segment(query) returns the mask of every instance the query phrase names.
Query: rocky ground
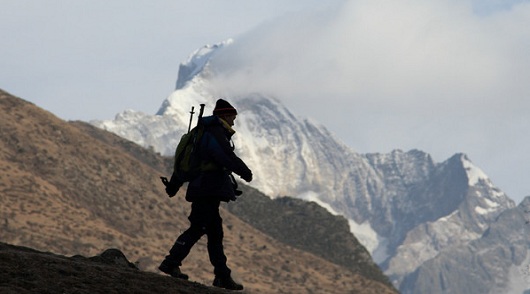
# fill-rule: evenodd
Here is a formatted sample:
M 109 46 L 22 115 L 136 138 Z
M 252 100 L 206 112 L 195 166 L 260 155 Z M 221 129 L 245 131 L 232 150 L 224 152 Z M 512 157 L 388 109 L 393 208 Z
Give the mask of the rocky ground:
M 140 271 L 117 249 L 107 250 L 100 255 L 88 258 L 80 256 L 69 257 L 37 251 L 29 248 L 0 243 L 0 293 L 14 293 L 18 294 L 31 293 L 169 293 L 232 293 L 234 292 L 207 286 L 197 283 L 180 280 L 167 276 L 149 272 Z

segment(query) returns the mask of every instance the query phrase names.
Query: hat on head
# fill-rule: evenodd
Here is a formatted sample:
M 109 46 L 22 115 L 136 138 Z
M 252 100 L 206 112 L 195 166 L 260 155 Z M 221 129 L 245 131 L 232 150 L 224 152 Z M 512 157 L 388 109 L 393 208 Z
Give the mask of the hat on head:
M 237 111 L 236 110 L 231 104 L 226 101 L 222 99 L 218 99 L 216 103 L 215 109 L 213 111 L 213 115 L 221 116 L 226 115 L 237 115 Z

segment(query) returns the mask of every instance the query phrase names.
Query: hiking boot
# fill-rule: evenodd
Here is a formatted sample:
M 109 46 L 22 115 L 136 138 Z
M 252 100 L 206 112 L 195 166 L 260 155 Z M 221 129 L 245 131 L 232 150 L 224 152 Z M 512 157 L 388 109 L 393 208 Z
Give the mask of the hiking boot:
M 171 267 L 169 266 L 163 262 L 162 263 L 158 269 L 163 272 L 173 277 L 185 280 L 189 280 L 189 276 L 181 272 L 179 267 Z
M 241 285 L 235 282 L 230 276 L 226 277 L 220 277 L 216 276 L 213 282 L 213 286 L 222 288 L 230 290 L 243 290 L 243 285 Z

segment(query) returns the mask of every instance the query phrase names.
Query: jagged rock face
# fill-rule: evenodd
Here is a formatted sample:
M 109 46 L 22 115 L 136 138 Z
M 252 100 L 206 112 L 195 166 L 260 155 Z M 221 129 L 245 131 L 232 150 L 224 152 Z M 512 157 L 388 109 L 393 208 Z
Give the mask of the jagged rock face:
M 530 238 L 527 211 L 530 204 L 530 197 L 527 197 L 519 206 L 504 210 L 481 237 L 466 244 L 456 246 L 451 250 L 446 250 L 425 263 L 415 271 L 406 276 L 401 286 L 401 293 L 425 293 L 433 289 L 439 289 L 447 293 L 453 292 L 457 289 L 463 293 L 526 293 L 530 287 L 530 279 L 528 272 L 530 259 L 529 250 Z
M 454 247 L 467 244 L 479 238 L 502 211 L 513 207 L 513 202 L 498 190 L 493 188 L 488 179 L 481 179 L 480 183 L 470 186 L 468 168 L 470 163 L 464 155 L 455 155 L 433 172 L 433 178 L 423 183 L 415 194 L 427 196 L 418 203 L 423 212 L 417 211 L 420 220 L 416 220 L 414 225 L 408 229 L 403 240 L 397 242 L 396 254 L 388 261 L 386 273 L 400 283 L 402 277 L 420 267 L 425 262 L 436 257 L 440 252 L 451 251 Z M 408 291 L 407 286 L 401 290 Z M 424 203 L 423 207 L 419 203 Z
M 417 150 L 407 151 L 395 150 L 388 154 L 358 154 L 335 138 L 325 127 L 315 122 L 297 117 L 273 97 L 257 93 L 227 98 L 238 110 L 234 140 L 238 153 L 252 169 L 255 176 L 251 185 L 271 197 L 287 195 L 317 202 L 331 211 L 348 217 L 353 232 L 372 254 L 375 260 L 403 293 L 413 293 L 418 289 L 423 293 L 460 292 L 460 284 L 453 285 L 450 281 L 455 278 L 440 260 L 441 256 L 452 256 L 453 251 L 471 246 L 495 223 L 500 214 L 515 207 L 513 201 L 491 183 L 488 177 L 463 154 L 456 154 L 444 162 L 436 163 L 427 153 Z M 190 106 L 206 103 L 206 115 L 210 114 L 217 98 L 209 89 L 208 78 L 213 72 L 209 70 L 205 57 L 214 58 L 211 50 L 199 51 L 180 67 L 179 88 L 165 100 L 156 116 L 130 111 L 118 115 L 115 120 L 92 122 L 96 125 L 166 155 L 171 155 L 181 135 L 187 130 Z M 430 283 L 430 279 L 438 273 L 444 277 L 444 282 Z M 469 279 L 464 289 L 473 288 L 475 280 Z M 451 261 L 456 264 L 467 259 L 462 257 Z

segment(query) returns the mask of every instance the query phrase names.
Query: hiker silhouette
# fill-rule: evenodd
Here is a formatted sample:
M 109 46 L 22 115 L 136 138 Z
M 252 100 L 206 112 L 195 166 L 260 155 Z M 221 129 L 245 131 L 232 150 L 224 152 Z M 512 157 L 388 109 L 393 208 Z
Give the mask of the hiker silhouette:
M 186 194 L 186 200 L 191 202 L 191 212 L 188 218 L 190 222 L 189 228 L 178 237 L 159 268 L 163 272 L 177 278 L 188 279 L 188 275 L 181 272 L 180 267 L 193 246 L 206 233 L 208 240 L 207 247 L 210 261 L 214 268 L 214 277 L 213 286 L 234 290 L 242 290 L 243 286 L 235 282 L 231 277 L 231 271 L 227 264 L 227 258 L 224 253 L 222 219 L 219 213 L 220 201 L 228 202 L 236 200 L 236 196 L 241 194 L 233 177 L 232 172 L 238 175 L 247 182 L 252 181 L 253 176 L 251 171 L 243 161 L 234 152 L 234 146 L 231 139 L 235 132 L 232 127 L 237 115 L 236 109 L 229 103 L 222 99 L 218 99 L 212 116 L 201 117 L 199 123 L 205 128 L 200 141 L 196 146 L 199 158 L 210 168 L 200 171 L 197 176 L 190 180 Z

